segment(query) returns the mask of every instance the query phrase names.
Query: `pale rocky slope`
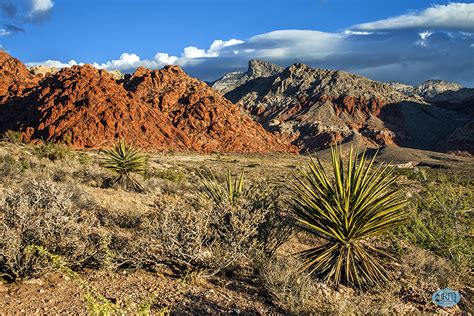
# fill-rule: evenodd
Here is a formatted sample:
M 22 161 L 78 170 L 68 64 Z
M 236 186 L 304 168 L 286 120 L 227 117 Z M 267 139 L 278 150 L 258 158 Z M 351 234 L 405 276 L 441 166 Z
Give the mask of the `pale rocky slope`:
M 278 133 L 291 135 L 293 143 L 301 147 L 303 151 L 324 148 L 332 144 L 355 140 L 373 146 L 394 144 L 404 146 L 425 149 L 435 149 L 437 144 L 470 121 L 468 116 L 448 106 L 433 105 L 417 94 L 409 96 L 395 89 L 391 85 L 371 80 L 367 78 L 341 71 L 312 68 L 303 64 L 295 64 L 271 76 L 277 68 L 269 66 L 267 71 L 261 70 L 267 75 L 255 78 L 242 77 L 234 84 L 235 88 L 224 94 L 228 99 L 245 109 L 268 130 Z M 227 80 L 226 91 L 232 87 Z M 218 81 L 213 84 L 218 87 L 222 83 Z M 426 91 L 433 90 L 426 87 Z
M 450 91 L 454 92 L 459 90 L 463 88 L 463 86 L 457 83 L 449 82 L 441 80 L 428 80 L 418 85 L 414 86 L 409 85 L 396 82 L 390 82 L 389 85 L 396 90 L 405 94 L 411 96 L 417 95 L 429 100 L 435 99 L 439 94 Z

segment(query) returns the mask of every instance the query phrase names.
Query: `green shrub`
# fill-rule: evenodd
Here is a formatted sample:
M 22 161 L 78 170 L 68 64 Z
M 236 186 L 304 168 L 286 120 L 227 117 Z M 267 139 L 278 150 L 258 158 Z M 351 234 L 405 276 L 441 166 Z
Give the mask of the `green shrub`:
M 144 191 L 142 185 L 131 175 L 134 173 L 144 173 L 148 163 L 148 157 L 135 148 L 126 144 L 124 140 L 119 140 L 112 149 L 102 151 L 105 155 L 102 161 L 102 166 L 109 170 L 113 171 L 117 176 L 111 182 L 111 186 L 118 186 L 126 190 Z
M 8 154 L 7 155 L 1 156 L 0 157 L 0 175 L 5 177 L 10 176 L 16 175 L 22 172 L 24 168 L 23 167 L 22 163 L 17 161 L 14 157 Z
M 464 265 L 472 269 L 474 265 L 474 232 L 472 227 L 472 223 L 474 203 L 474 192 L 470 184 L 466 187 L 459 184 L 459 181 L 451 180 L 446 177 L 439 177 L 437 181 L 433 181 L 424 185 L 423 189 L 412 197 L 410 206 L 410 216 L 413 220 L 408 225 L 403 227 L 399 230 L 399 234 L 404 238 L 421 247 L 429 250 L 443 257 L 451 260 L 458 266 Z
M 149 179 L 155 177 L 173 182 L 179 184 L 183 182 L 186 178 L 186 173 L 180 170 L 173 167 L 174 168 L 169 168 L 161 170 L 159 170 L 147 169 L 144 176 Z
M 40 158 L 46 158 L 54 162 L 55 161 L 66 159 L 72 155 L 71 150 L 65 145 L 48 142 L 42 144 L 37 147 L 36 146 L 35 152 L 36 156 Z
M 261 196 L 263 199 L 268 192 L 262 191 L 257 194 L 257 188 L 254 186 L 244 186 L 244 174 L 243 170 L 239 175 L 232 177 L 230 169 L 228 169 L 224 184 L 216 179 L 216 177 L 211 170 L 208 175 L 200 174 L 202 189 L 197 192 L 205 198 L 212 200 L 215 204 L 226 202 L 232 205 L 236 203 L 240 197 L 246 199 L 251 197 L 258 200 Z
M 22 139 L 22 133 L 19 131 L 7 130 L 4 134 L 4 140 L 5 140 L 12 143 L 20 143 Z
M 303 269 L 320 277 L 325 281 L 336 285 L 342 283 L 359 286 L 378 284 L 389 279 L 387 273 L 376 257 L 382 253 L 371 245 L 369 239 L 384 233 L 404 223 L 407 217 L 401 210 L 407 202 L 402 197 L 402 192 L 391 188 L 396 179 L 392 167 L 381 165 L 373 171 L 374 156 L 368 163 L 365 151 L 358 159 L 358 153 L 351 148 L 347 164 L 344 165 L 342 151 L 336 147 L 332 149 L 332 165 L 334 180 L 330 180 L 319 159 L 309 164 L 309 173 L 302 169 L 298 182 L 294 187 L 291 204 L 297 217 L 298 226 L 308 232 L 325 240 L 325 244 L 301 252 L 300 256 L 303 260 Z

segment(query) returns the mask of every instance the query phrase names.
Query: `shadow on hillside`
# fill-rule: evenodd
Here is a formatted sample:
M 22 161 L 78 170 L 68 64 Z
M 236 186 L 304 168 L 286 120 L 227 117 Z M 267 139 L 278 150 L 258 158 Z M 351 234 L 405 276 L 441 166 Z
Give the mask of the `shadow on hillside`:
M 396 136 L 395 143 L 400 146 L 424 150 L 436 150 L 437 144 L 446 138 L 457 129 L 464 126 L 469 122 L 469 118 L 462 113 L 448 110 L 438 106 L 411 102 L 399 102 L 401 103 L 389 104 L 383 107 L 380 113 L 379 117 L 384 123 L 387 128 L 395 132 Z

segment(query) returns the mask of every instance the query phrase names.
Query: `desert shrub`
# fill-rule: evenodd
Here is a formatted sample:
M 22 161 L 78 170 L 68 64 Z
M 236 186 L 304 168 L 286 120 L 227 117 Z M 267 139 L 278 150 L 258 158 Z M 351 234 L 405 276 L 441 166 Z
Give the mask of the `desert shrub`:
M 11 143 L 20 143 L 22 138 L 22 133 L 18 131 L 8 130 L 4 133 L 3 137 L 4 139 L 5 140 Z
M 309 173 L 302 169 L 298 182 L 294 187 L 294 195 L 291 202 L 298 221 L 298 226 L 309 233 L 324 239 L 326 243 L 321 246 L 317 246 L 304 251 L 299 254 L 303 261 L 303 269 L 307 270 L 329 283 L 336 284 L 344 283 L 349 285 L 362 286 L 378 284 L 388 280 L 388 274 L 383 266 L 378 262 L 377 257 L 382 253 L 368 243 L 370 238 L 384 233 L 404 223 L 406 219 L 404 212 L 400 211 L 406 203 L 400 190 L 391 188 L 396 179 L 390 166 L 381 166 L 372 171 L 375 155 L 367 164 L 367 157 L 365 152 L 359 156 L 351 147 L 347 164 L 344 165 L 342 151 L 336 147 L 332 149 L 332 165 L 334 180 L 330 180 L 319 159 L 311 161 L 309 165 Z
M 433 181 L 424 185 L 422 190 L 414 195 L 411 200 L 410 207 L 410 213 L 411 222 L 399 230 L 399 235 L 413 243 L 452 261 L 458 266 L 466 266 L 472 269 L 474 266 L 474 244 L 472 226 L 472 217 L 474 205 L 474 194 L 471 186 L 462 186 L 458 180 L 450 180 L 446 177 L 439 177 L 437 181 Z
M 81 152 L 77 152 L 77 159 L 80 164 L 87 167 L 91 165 L 92 161 L 91 157 L 87 153 Z
M 288 312 L 296 314 L 332 312 L 335 307 L 334 302 L 328 301 L 332 298 L 331 291 L 325 284 L 315 282 L 308 273 L 300 271 L 300 262 L 293 257 L 281 257 L 277 256 L 270 260 L 266 259 L 262 260 L 259 264 L 259 268 L 258 275 L 260 283 L 270 295 L 272 299 L 284 308 Z
M 429 176 L 425 169 L 416 167 L 412 168 L 401 168 L 394 171 L 399 175 L 403 175 L 408 179 L 417 181 L 422 182 L 424 182 L 428 180 Z
M 401 257 L 400 263 L 391 262 L 398 267 L 394 274 L 393 279 L 382 287 L 373 288 L 368 291 L 359 291 L 340 285 L 337 289 L 313 279 L 309 273 L 300 270 L 300 263 L 297 257 L 291 256 L 276 256 L 270 259 L 266 258 L 259 262 L 258 281 L 262 288 L 266 290 L 273 302 L 290 314 L 315 314 L 342 315 L 381 315 L 418 314 L 422 311 L 434 313 L 438 308 L 431 302 L 431 295 L 439 288 L 448 287 L 460 289 L 460 285 L 457 281 L 458 276 L 452 269 L 446 260 L 427 251 L 414 247 L 409 247 Z M 469 302 L 469 296 L 462 299 L 461 310 L 471 310 L 463 306 L 464 302 Z
M 257 205 L 252 198 L 240 199 L 233 204 L 225 202 L 219 203 L 190 196 L 183 198 L 169 195 L 165 195 L 157 200 L 156 206 L 158 210 L 155 223 L 154 236 L 161 241 L 165 255 L 170 261 L 177 263 L 189 269 L 203 270 L 211 274 L 233 272 L 241 268 L 252 268 L 252 261 L 258 256 L 269 256 L 286 239 L 289 233 L 288 225 L 282 220 L 282 216 L 273 200 L 269 195 L 267 202 Z
M 12 155 L 8 154 L 6 155 L 0 156 L 0 175 L 4 177 L 12 176 L 20 174 L 24 169 L 24 168 L 21 162 L 16 160 Z
M 111 181 L 111 186 L 118 186 L 126 190 L 144 191 L 143 186 L 134 178 L 132 174 L 145 172 L 148 161 L 148 157 L 132 146 L 127 145 L 124 140 L 119 140 L 112 149 L 104 150 L 103 152 L 105 156 L 102 161 L 102 166 L 116 174 L 116 175 Z
M 99 187 L 104 186 L 104 182 L 105 184 L 109 178 L 109 174 L 102 169 L 92 164 L 89 166 L 82 166 L 78 169 L 72 172 L 72 176 L 76 179 L 78 179 L 81 183 L 86 184 L 93 187 Z
M 26 278 L 36 275 L 48 266 L 44 264 L 44 260 L 25 251 L 29 245 L 34 244 L 43 247 L 49 251 L 60 255 L 73 267 L 96 264 L 102 248 L 103 238 L 96 218 L 90 210 L 94 202 L 82 192 L 72 187 L 57 184 L 52 182 L 31 180 L 16 190 L 12 189 L 5 194 L 0 202 L 0 273 L 8 279 Z
M 71 151 L 66 145 L 53 143 L 52 142 L 49 142 L 41 144 L 35 148 L 35 153 L 37 157 L 42 158 L 46 158 L 54 162 L 54 161 L 66 159 L 72 155 Z
M 145 173 L 145 178 L 150 178 L 155 177 L 173 182 L 179 184 L 183 182 L 186 178 L 186 173 L 179 169 L 172 167 L 173 168 L 168 168 L 160 170 L 153 169 L 147 169 Z

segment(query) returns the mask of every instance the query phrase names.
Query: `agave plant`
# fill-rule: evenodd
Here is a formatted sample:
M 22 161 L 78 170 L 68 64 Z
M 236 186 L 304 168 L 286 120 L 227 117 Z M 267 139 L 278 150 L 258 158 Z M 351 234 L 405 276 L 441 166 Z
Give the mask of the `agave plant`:
M 132 175 L 134 173 L 143 173 L 146 169 L 148 161 L 148 157 L 132 146 L 127 145 L 123 139 L 117 142 L 113 148 L 102 151 L 105 155 L 102 162 L 102 166 L 116 173 L 116 177 L 112 181 L 113 186 L 117 185 L 124 189 L 129 189 L 138 191 L 142 191 L 144 190 L 142 186 Z
M 243 170 L 239 175 L 232 177 L 230 169 L 228 169 L 227 172 L 225 184 L 219 182 L 213 172 L 210 170 L 208 175 L 200 174 L 201 182 L 203 189 L 198 191 L 202 196 L 211 200 L 218 204 L 222 202 L 227 202 L 232 205 L 235 204 L 239 197 L 249 197 L 255 191 L 255 187 L 251 186 L 247 188 L 244 187 L 244 174 Z
M 376 258 L 384 253 L 370 244 L 370 238 L 380 235 L 406 222 L 406 213 L 402 210 L 406 203 L 401 191 L 392 188 L 396 178 L 390 165 L 382 164 L 374 169 L 375 154 L 369 161 L 365 150 L 360 156 L 351 147 L 346 168 L 344 164 L 341 149 L 333 146 L 331 154 L 334 180 L 330 179 L 319 159 L 311 159 L 308 172 L 302 169 L 294 187 L 291 204 L 297 218 L 297 225 L 306 231 L 325 240 L 324 244 L 299 253 L 303 261 L 302 268 L 316 275 L 328 283 L 337 285 L 343 283 L 357 287 L 379 284 L 388 280 L 388 273 Z

